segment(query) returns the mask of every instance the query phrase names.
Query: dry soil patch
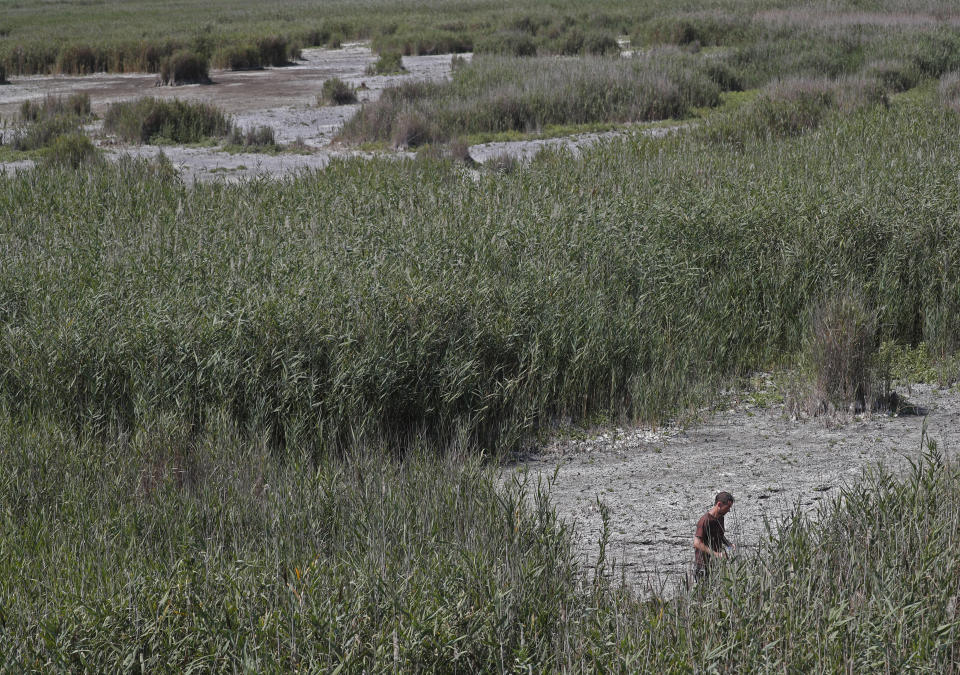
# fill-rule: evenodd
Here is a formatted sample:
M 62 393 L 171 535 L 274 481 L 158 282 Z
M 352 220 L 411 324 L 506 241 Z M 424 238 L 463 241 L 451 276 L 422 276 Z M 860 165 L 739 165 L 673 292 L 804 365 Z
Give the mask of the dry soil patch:
M 746 556 L 755 549 L 768 519 L 773 525 L 795 507 L 812 513 L 844 485 L 856 481 L 868 467 L 879 463 L 899 471 L 919 456 L 924 418 L 916 416 L 867 415 L 830 423 L 821 418 L 792 421 L 780 405 L 764 408 L 742 402 L 689 428 L 611 430 L 585 440 L 559 440 L 509 471 L 527 471 L 532 484 L 557 474 L 550 495 L 560 514 L 575 525 L 580 556 L 589 563 L 596 560 L 602 525 L 598 499 L 609 507 L 611 534 L 608 551 L 629 581 L 642 589 L 670 589 L 685 578 L 692 561 L 692 536 L 697 520 L 709 506 L 716 491 L 729 490 L 737 500 L 727 519 L 728 535 Z M 960 392 L 921 384 L 912 388 L 909 400 L 927 408 L 927 435 L 949 452 L 960 432 Z

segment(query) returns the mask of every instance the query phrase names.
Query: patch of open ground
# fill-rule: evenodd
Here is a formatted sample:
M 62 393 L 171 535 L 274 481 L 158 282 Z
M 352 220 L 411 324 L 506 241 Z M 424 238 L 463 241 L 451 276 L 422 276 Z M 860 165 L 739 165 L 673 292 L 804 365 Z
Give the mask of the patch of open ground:
M 880 463 L 900 471 L 919 456 L 924 423 L 929 437 L 950 453 L 960 432 L 960 391 L 921 384 L 911 388 L 909 401 L 928 410 L 926 417 L 873 414 L 846 419 L 789 419 L 782 405 L 760 407 L 742 401 L 688 428 L 610 430 L 588 439 L 557 441 L 508 470 L 527 473 L 531 484 L 554 477 L 550 497 L 561 515 L 576 526 L 576 538 L 582 558 L 591 564 L 597 559 L 602 520 L 598 500 L 609 508 L 610 538 L 607 555 L 634 586 L 649 591 L 667 591 L 685 580 L 692 564 L 692 540 L 696 521 L 711 505 L 714 494 L 722 490 L 731 491 L 737 500 L 726 520 L 728 536 L 739 547 L 740 555 L 751 555 L 769 522 L 774 529 L 781 518 L 796 507 L 814 515 L 819 505 L 838 493 L 842 485 L 855 483 L 865 470 Z

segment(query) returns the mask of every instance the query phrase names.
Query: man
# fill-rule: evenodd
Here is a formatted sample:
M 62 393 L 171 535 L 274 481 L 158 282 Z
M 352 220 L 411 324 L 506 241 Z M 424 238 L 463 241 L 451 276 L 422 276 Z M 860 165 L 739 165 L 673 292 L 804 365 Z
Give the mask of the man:
M 721 492 L 716 495 L 713 507 L 698 520 L 694 540 L 694 578 L 697 582 L 709 576 L 711 563 L 714 558 L 723 558 L 727 556 L 723 546 L 733 546 L 725 537 L 724 517 L 733 506 L 734 498 L 729 492 Z

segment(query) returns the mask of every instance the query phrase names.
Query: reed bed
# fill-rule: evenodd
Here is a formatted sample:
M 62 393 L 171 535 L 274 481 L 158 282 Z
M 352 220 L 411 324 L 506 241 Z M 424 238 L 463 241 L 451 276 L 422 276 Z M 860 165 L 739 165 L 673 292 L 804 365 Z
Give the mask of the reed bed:
M 403 147 L 448 140 L 460 135 L 480 132 L 529 131 L 553 124 L 577 124 L 595 122 L 630 122 L 684 117 L 695 106 L 712 106 L 720 102 L 720 89 L 700 62 L 675 49 L 663 49 L 632 58 L 616 59 L 597 57 L 563 60 L 548 58 L 476 57 L 471 63 L 457 68 L 450 83 L 409 82 L 385 91 L 380 100 L 366 105 L 345 125 L 339 137 L 352 142 L 386 140 Z
M 0 185 L 2 248 L 3 396 L 16 411 L 52 411 L 79 426 L 132 429 L 146 410 L 166 410 L 200 429 L 210 406 L 228 405 L 239 424 L 268 425 L 279 449 L 294 441 L 312 444 L 318 456 L 348 450 L 359 439 L 465 436 L 489 452 L 513 447 L 558 417 L 584 418 L 600 410 L 632 420 L 660 420 L 702 400 L 718 381 L 799 351 L 811 308 L 840 289 L 862 288 L 867 305 L 882 308 L 879 339 L 951 350 L 957 330 L 957 236 L 950 223 L 957 210 L 955 113 L 927 105 L 871 106 L 840 119 L 835 112 L 818 130 L 796 137 L 748 139 L 741 145 L 687 135 L 612 143 L 587 152 L 581 162 L 548 153 L 506 175 L 466 176 L 444 161 L 335 162 L 326 172 L 283 182 L 187 186 L 148 165 L 128 164 L 70 176 L 40 172 L 5 178 Z

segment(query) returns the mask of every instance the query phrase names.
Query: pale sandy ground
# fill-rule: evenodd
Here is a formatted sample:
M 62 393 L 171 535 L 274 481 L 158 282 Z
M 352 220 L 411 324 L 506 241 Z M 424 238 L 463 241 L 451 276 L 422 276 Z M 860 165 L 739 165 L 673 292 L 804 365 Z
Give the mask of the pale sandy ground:
M 596 559 L 602 522 L 597 499 L 609 506 L 611 535 L 608 551 L 630 583 L 642 590 L 670 590 L 683 580 L 692 563 L 692 537 L 697 519 L 710 507 L 714 494 L 723 489 L 734 494 L 737 503 L 727 518 L 728 535 L 740 548 L 740 555 L 750 555 L 764 531 L 764 518 L 774 524 L 795 507 L 814 514 L 821 503 L 838 494 L 841 486 L 857 482 L 868 467 L 879 464 L 900 471 L 919 456 L 924 417 L 877 414 L 837 419 L 789 419 L 782 405 L 761 408 L 742 401 L 687 428 L 611 430 L 585 440 L 560 440 L 506 471 L 528 472 L 530 485 L 557 474 L 550 495 L 563 519 L 575 525 L 580 555 L 588 564 Z M 960 391 L 920 384 L 911 389 L 909 401 L 928 408 L 927 433 L 947 453 L 956 447 L 960 432 Z
M 216 148 L 169 146 L 128 146 L 102 134 L 99 122 L 87 130 L 112 159 L 124 154 L 153 158 L 162 150 L 187 179 L 235 181 L 254 176 L 281 176 L 325 167 L 332 158 L 373 155 L 330 143 L 336 134 L 362 103 L 378 98 L 383 89 L 405 80 L 439 81 L 449 78 L 452 55 L 415 56 L 402 58 L 408 74 L 389 76 L 368 76 L 364 71 L 377 58 L 365 44 L 347 44 L 341 49 L 303 49 L 303 60 L 292 66 L 244 72 L 211 71 L 212 84 L 157 88 L 155 74 L 98 74 L 87 76 L 37 76 L 12 78 L 13 84 L 0 87 L 0 118 L 13 121 L 23 100 L 38 100 L 47 95 L 90 94 L 93 111 L 101 117 L 111 103 L 149 96 L 213 103 L 227 112 L 242 129 L 265 125 L 273 128 L 279 144 L 302 143 L 307 152 L 278 154 L 250 153 L 229 154 Z M 583 134 L 561 138 L 472 145 L 470 155 L 481 163 L 503 155 L 527 160 L 544 147 L 565 147 L 575 154 L 583 147 L 619 134 L 613 133 Z M 316 97 L 325 80 L 335 76 L 359 88 L 360 104 L 340 106 L 316 106 Z M 8 171 L 32 166 L 31 160 L 1 164 Z M 387 157 L 411 157 L 407 152 L 389 152 Z M 667 128 L 648 131 L 657 136 L 668 132 Z M 13 128 L 0 129 L 9 138 Z

